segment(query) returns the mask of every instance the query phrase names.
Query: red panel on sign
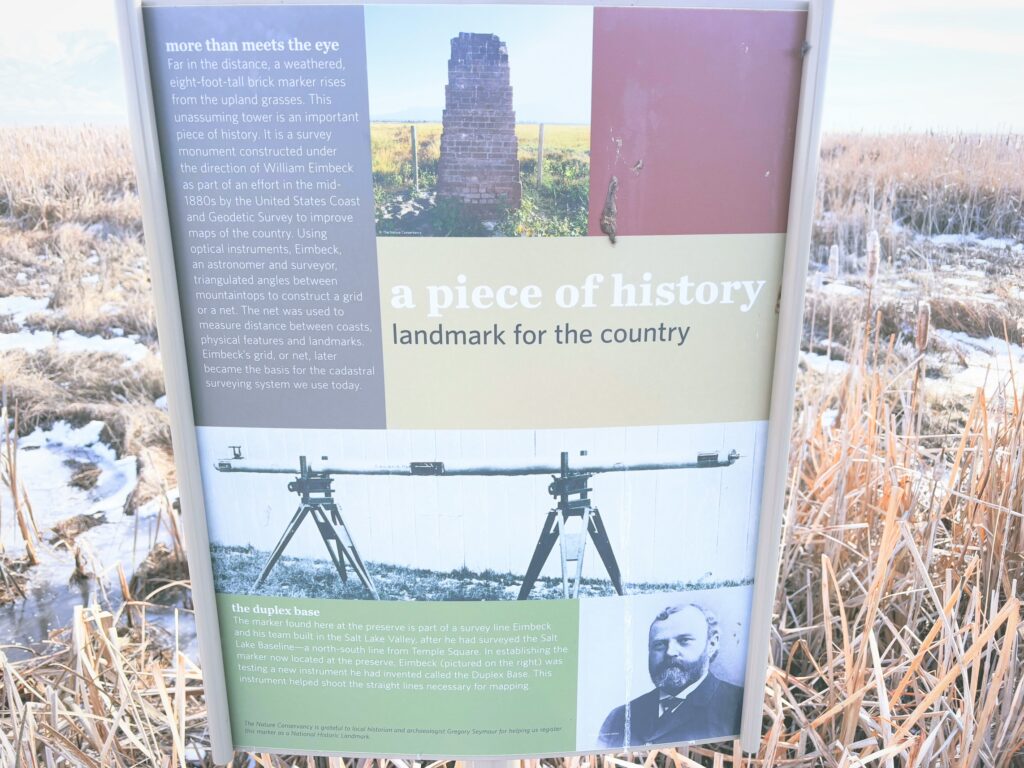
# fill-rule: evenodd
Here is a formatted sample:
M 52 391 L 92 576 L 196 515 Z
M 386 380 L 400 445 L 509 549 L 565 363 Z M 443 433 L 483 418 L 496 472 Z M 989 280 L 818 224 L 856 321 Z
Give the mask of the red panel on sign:
M 600 235 L 612 176 L 617 179 L 614 220 L 617 235 L 777 233 L 786 231 L 806 20 L 806 13 L 683 9 L 596 8 L 594 18 L 593 81 L 589 234 Z

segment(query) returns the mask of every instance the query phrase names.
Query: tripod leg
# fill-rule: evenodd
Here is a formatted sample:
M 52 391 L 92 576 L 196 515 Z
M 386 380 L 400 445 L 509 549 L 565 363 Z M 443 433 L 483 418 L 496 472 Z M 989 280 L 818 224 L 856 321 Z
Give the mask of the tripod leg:
M 339 532 L 346 530 L 337 505 L 327 501 L 324 506 L 323 519 L 325 543 L 328 537 L 332 538 L 335 542 L 337 558 L 340 562 L 337 566 L 342 577 L 342 581 L 346 584 L 348 578 L 345 563 L 345 548 Z M 327 512 L 331 513 L 328 519 Z
M 295 533 L 309 509 L 306 505 L 301 505 L 289 523 L 284 533 L 276 546 L 254 585 L 254 589 L 258 589 L 262 585 L 272 569 L 282 555 L 285 548 Z
M 549 512 L 541 532 L 538 542 L 524 578 L 522 586 L 517 599 L 522 600 L 527 599 L 545 562 L 558 536 L 558 527 L 556 523 L 557 510 L 553 509 Z
M 379 595 L 373 582 L 360 556 L 349 531 L 342 518 L 337 505 L 331 503 L 325 506 L 330 513 L 330 522 L 324 514 L 324 525 L 337 546 L 339 557 L 343 561 L 340 570 L 343 574 L 343 579 L 347 579 L 343 563 L 347 559 L 363 585 L 375 600 L 380 600 Z
M 343 582 L 346 583 L 348 578 L 340 545 L 335 531 L 329 522 L 323 510 L 319 507 L 315 507 L 312 513 L 326 548 L 333 563 Z M 338 553 L 332 545 L 333 540 L 338 547 Z
M 380 598 L 373 582 L 358 552 L 353 543 L 349 555 L 355 570 L 364 585 L 372 595 L 375 600 L 379 600 Z
M 589 528 L 592 539 L 609 575 L 617 594 L 622 595 L 623 591 L 620 571 L 605 527 L 599 512 L 595 507 L 592 511 Z

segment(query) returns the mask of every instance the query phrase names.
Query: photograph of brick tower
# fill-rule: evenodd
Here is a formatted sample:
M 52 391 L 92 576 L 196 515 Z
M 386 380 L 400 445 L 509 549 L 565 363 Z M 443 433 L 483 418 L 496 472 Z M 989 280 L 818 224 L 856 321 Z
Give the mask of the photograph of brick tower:
M 373 6 L 365 8 L 375 210 L 378 236 L 475 237 L 528 236 L 575 237 L 586 236 L 590 178 L 590 120 L 593 9 L 582 6 Z
M 463 32 L 451 40 L 451 57 L 448 63 L 449 80 L 445 90 L 446 106 L 443 115 L 437 190 L 438 198 L 475 209 L 480 217 L 487 218 L 502 210 L 519 208 L 522 196 L 512 88 L 510 84 L 509 57 L 506 45 L 495 34 Z

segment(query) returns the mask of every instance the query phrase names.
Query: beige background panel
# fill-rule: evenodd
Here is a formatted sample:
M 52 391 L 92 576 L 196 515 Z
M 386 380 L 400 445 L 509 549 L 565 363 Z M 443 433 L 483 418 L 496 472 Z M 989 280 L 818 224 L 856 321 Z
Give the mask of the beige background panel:
M 776 311 L 785 234 L 620 238 L 614 247 L 604 238 L 485 238 L 378 238 L 388 428 L 454 428 L 551 428 L 754 421 L 768 417 L 777 321 Z M 475 286 L 537 286 L 541 291 L 540 307 L 507 309 L 442 307 L 443 286 L 457 287 L 463 274 L 469 301 Z M 395 344 L 403 332 L 498 329 L 504 331 L 504 346 L 432 346 Z M 638 287 L 650 284 L 653 301 L 662 282 L 678 301 L 683 277 L 689 282 L 690 305 L 614 307 L 617 282 Z M 720 300 L 724 297 L 723 282 L 765 281 L 748 312 L 746 289 L 733 287 L 731 303 L 697 303 L 698 284 L 715 282 Z M 664 325 L 660 341 L 630 344 L 601 343 L 600 334 L 606 329 L 655 329 Z M 594 333 L 591 344 L 557 344 L 555 328 L 564 324 Z M 561 286 L 580 288 L 580 306 L 564 309 L 555 301 Z M 409 286 L 415 308 L 394 308 L 393 287 Z M 515 344 L 516 325 L 545 334 L 538 344 Z M 589 275 L 602 275 L 591 295 L 593 306 L 584 306 L 584 285 Z M 669 329 L 689 329 L 685 343 L 678 345 L 682 331 Z M 699 294 L 706 300 L 714 293 L 708 286 Z M 427 301 L 433 286 L 435 303 Z

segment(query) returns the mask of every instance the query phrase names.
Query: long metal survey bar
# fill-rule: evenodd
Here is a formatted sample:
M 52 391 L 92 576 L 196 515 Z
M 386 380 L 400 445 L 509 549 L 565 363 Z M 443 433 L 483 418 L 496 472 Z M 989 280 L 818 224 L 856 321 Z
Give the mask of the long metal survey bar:
M 516 476 L 561 474 L 562 464 L 525 464 L 514 466 L 461 465 L 442 462 L 411 462 L 407 464 L 388 465 L 352 464 L 340 467 L 328 466 L 314 470 L 318 475 L 417 476 L 448 477 L 471 476 Z M 726 467 L 732 465 L 741 456 L 734 449 L 722 460 L 718 452 L 699 453 L 696 461 L 654 461 L 634 463 L 592 464 L 573 466 L 571 472 L 591 475 L 606 473 Z M 218 460 L 215 465 L 216 469 L 223 472 L 237 472 L 300 475 L 303 470 L 297 467 L 251 465 L 243 462 L 239 451 L 238 456 L 228 459 Z M 306 471 L 314 471 L 308 465 Z
M 215 461 L 217 471 L 232 473 L 285 474 L 296 476 L 287 489 L 300 495 L 301 503 L 256 582 L 257 588 L 263 583 L 306 516 L 312 516 L 342 581 L 347 581 L 347 565 L 351 567 L 374 599 L 379 599 L 373 580 L 364 565 L 333 497 L 333 476 L 360 476 L 441 477 L 551 475 L 548 491 L 557 504 L 549 511 L 518 596 L 520 600 L 528 597 L 556 541 L 560 546 L 563 598 L 577 598 L 581 584 L 584 552 L 589 534 L 617 593 L 623 594 L 620 571 L 600 512 L 593 504 L 588 480 L 596 474 L 623 472 L 721 468 L 733 465 L 741 456 L 733 449 L 723 459 L 718 452 L 699 452 L 695 461 L 648 461 L 629 463 L 570 465 L 568 452 L 561 452 L 559 464 L 523 464 L 508 466 L 446 464 L 442 462 L 416 462 L 387 466 L 367 464 L 315 469 L 300 455 L 298 467 L 253 465 L 245 462 L 240 446 L 231 446 L 232 458 Z M 579 530 L 570 530 L 569 522 L 576 517 L 580 519 Z

